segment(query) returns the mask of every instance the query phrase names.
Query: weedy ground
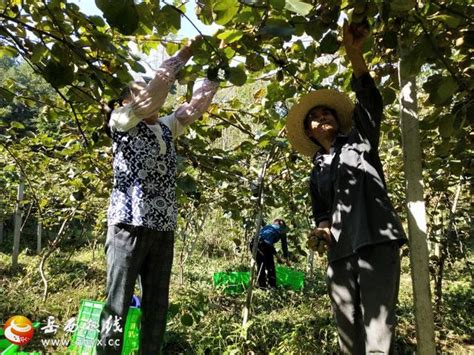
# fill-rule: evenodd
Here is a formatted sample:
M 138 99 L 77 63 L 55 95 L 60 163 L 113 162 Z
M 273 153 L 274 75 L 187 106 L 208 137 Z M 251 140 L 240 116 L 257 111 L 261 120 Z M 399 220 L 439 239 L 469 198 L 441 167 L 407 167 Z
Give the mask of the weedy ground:
M 197 254 L 185 264 L 182 280 L 177 267 L 177 259 L 174 265 L 170 298 L 171 302 L 166 336 L 165 354 L 328 354 L 337 352 L 337 341 L 336 332 L 332 319 L 329 299 L 326 293 L 324 266 L 326 260 L 316 259 L 312 277 L 306 276 L 304 291 L 299 292 L 282 289 L 271 291 L 255 290 L 252 302 L 250 321 L 242 327 L 242 311 L 246 298 L 246 294 L 228 295 L 212 286 L 212 276 L 214 272 L 226 270 L 241 270 L 246 268 L 247 258 L 240 256 L 216 256 L 207 258 Z M 13 272 L 10 267 L 11 259 L 9 252 L 2 246 L 0 254 L 0 319 L 3 323 L 12 315 L 24 315 L 30 319 L 44 322 L 51 315 L 61 325 L 77 314 L 81 300 L 86 299 L 103 301 L 105 296 L 105 258 L 101 247 L 94 248 L 88 244 L 80 247 L 72 246 L 63 248 L 50 256 L 45 269 L 45 275 L 48 281 L 48 299 L 43 303 L 44 285 L 38 271 L 40 256 L 20 254 L 18 272 Z M 437 342 L 440 352 L 461 354 L 474 351 L 473 321 L 474 293 L 471 280 L 453 268 L 447 272 L 444 287 L 444 303 L 437 317 Z M 399 354 L 413 353 L 416 349 L 415 326 L 411 281 L 408 257 L 402 259 L 402 273 L 398 313 L 399 322 L 396 339 Z M 24 350 L 54 353 L 64 353 L 66 347 L 46 347 L 39 341 L 44 335 L 38 331 L 33 340 Z M 303 260 L 292 266 L 304 271 Z M 60 331 L 55 336 L 67 337 L 71 335 Z

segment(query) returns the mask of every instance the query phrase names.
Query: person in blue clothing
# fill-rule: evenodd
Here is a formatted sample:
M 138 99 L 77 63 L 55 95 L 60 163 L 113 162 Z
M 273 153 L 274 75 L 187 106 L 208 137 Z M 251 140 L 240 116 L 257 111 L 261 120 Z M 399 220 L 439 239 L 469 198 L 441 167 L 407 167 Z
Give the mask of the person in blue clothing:
M 276 277 L 275 264 L 273 256 L 277 254 L 274 245 L 281 240 L 283 256 L 286 260 L 289 257 L 286 232 L 287 234 L 288 228 L 284 220 L 280 219 L 275 219 L 272 224 L 266 225 L 261 230 L 259 236 L 258 248 L 256 258 L 257 266 L 258 284 L 260 288 L 276 288 Z

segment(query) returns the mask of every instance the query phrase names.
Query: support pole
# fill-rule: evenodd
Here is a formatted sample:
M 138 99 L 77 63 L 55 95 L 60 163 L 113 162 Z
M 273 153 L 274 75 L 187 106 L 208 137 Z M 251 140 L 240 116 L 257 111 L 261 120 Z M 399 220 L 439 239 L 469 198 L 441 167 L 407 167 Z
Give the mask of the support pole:
M 22 202 L 24 195 L 24 185 L 23 178 L 24 177 L 20 176 L 20 181 L 18 187 L 18 191 L 16 204 L 14 224 L 14 237 L 13 242 L 12 265 L 12 269 L 15 270 L 18 268 L 18 257 L 19 253 L 20 237 L 22 217 Z

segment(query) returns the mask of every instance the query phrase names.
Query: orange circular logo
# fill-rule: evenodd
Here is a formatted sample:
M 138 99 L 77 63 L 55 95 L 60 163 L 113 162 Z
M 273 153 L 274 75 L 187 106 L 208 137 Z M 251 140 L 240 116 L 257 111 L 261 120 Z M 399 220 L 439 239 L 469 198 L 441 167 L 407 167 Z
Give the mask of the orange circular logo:
M 29 319 L 23 316 L 16 315 L 8 319 L 4 326 L 4 335 L 7 340 L 14 344 L 22 346 L 27 344 L 31 340 L 33 336 L 34 330 L 32 323 Z

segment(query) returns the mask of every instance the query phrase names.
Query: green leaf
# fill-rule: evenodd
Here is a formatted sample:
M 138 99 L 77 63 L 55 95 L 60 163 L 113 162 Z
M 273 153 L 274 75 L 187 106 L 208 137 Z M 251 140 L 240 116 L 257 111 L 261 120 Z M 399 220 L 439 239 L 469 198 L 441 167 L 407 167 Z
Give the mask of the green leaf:
M 259 33 L 263 35 L 267 35 L 273 37 L 280 37 L 286 40 L 290 40 L 292 36 L 295 32 L 295 28 L 290 25 L 284 20 L 275 20 L 269 21 L 267 25 L 260 29 Z
M 390 10 L 394 12 L 400 13 L 401 12 L 407 12 L 411 10 L 416 8 L 416 0 L 392 0 L 388 2 L 390 6 Z
M 93 22 L 97 27 L 104 27 L 105 25 L 105 23 L 102 17 L 98 16 L 89 16 L 89 20 Z
M 383 43 L 385 47 L 390 48 L 396 48 L 398 42 L 397 33 L 393 31 L 387 31 L 383 33 Z
M 123 35 L 131 35 L 137 30 L 139 22 L 139 16 L 135 4 L 133 0 L 95 0 L 96 5 L 103 13 L 109 25 L 118 29 Z
M 52 60 L 45 66 L 44 72 L 46 79 L 49 82 L 54 86 L 59 88 L 67 85 L 71 83 L 74 79 L 74 72 L 73 67 L 68 65 L 70 62 L 66 62 L 60 63 Z
M 32 53 L 30 60 L 34 63 L 38 63 L 46 52 L 47 52 L 47 47 L 46 47 L 42 45 L 36 45 L 33 50 Z
M 384 105 L 388 105 L 394 102 L 396 98 L 396 93 L 394 89 L 390 87 L 386 87 L 382 89 L 382 93 L 383 101 Z
M 186 175 L 183 177 L 179 177 L 177 180 L 177 185 L 180 189 L 186 193 L 195 192 L 197 189 L 197 184 L 195 180 L 190 175 Z
M 250 71 L 255 71 L 253 72 L 259 71 L 263 69 L 265 65 L 264 58 L 261 56 L 257 54 L 252 53 L 248 55 L 247 55 L 245 64 L 246 68 Z
M 226 71 L 226 79 L 227 79 L 233 84 L 239 86 L 241 86 L 245 84 L 247 80 L 247 76 L 242 66 L 232 68 L 228 68 L 224 71 Z
M 180 320 L 181 320 L 182 325 L 189 327 L 193 325 L 193 317 L 188 313 L 182 315 Z
M 285 8 L 290 11 L 298 14 L 302 16 L 306 16 L 312 9 L 314 5 L 308 4 L 299 0 L 286 0 Z
M 177 33 L 181 27 L 181 16 L 179 12 L 171 6 L 167 5 L 160 10 L 158 17 L 155 20 L 156 26 L 164 32 L 170 32 Z
M 62 63 L 69 62 L 70 58 L 70 55 L 67 49 L 62 46 L 58 43 L 55 43 L 51 49 L 50 51 L 52 56 L 57 62 Z
M 9 102 L 12 102 L 15 96 L 12 92 L 4 88 L 0 87 L 0 97 L 4 99 Z
M 340 45 L 340 43 L 337 38 L 337 34 L 334 32 L 328 32 L 323 38 L 320 43 L 320 48 L 322 53 L 333 54 L 339 49 Z
M 447 138 L 452 136 L 454 132 L 454 125 L 453 127 L 454 119 L 454 115 L 445 115 L 447 116 L 442 116 L 439 121 L 439 131 L 440 135 L 444 138 Z
M 270 3 L 273 8 L 277 10 L 283 10 L 281 9 L 285 8 L 285 0 L 270 0 Z
M 13 57 L 17 55 L 18 54 L 15 48 L 8 46 L 0 46 L 0 58 L 5 57 L 3 56 L 9 57 Z
M 175 43 L 171 42 L 168 42 L 166 45 L 166 50 L 167 54 L 171 56 L 175 54 L 179 49 L 179 45 Z
M 429 18 L 431 19 L 443 22 L 451 28 L 457 28 L 461 24 L 461 20 L 459 17 L 452 15 L 437 15 Z
M 437 95 L 441 103 L 444 103 L 455 94 L 459 87 L 456 81 L 453 77 L 449 76 L 450 77 L 443 78 L 437 90 Z
M 172 318 L 173 317 L 178 313 L 180 308 L 179 304 L 173 303 L 171 303 L 168 308 L 168 318 Z
M 241 39 L 243 35 L 243 33 L 239 30 L 228 30 L 218 35 L 217 38 L 224 40 L 227 43 L 232 43 L 237 41 Z
M 236 0 L 218 0 L 215 4 L 213 10 L 216 15 L 215 22 L 220 25 L 224 25 L 231 21 L 238 12 L 239 6 L 239 2 Z
M 25 126 L 21 123 L 17 121 L 13 121 L 9 123 L 11 128 L 20 129 L 25 129 Z
M 323 21 L 319 21 L 315 23 L 313 22 L 308 22 L 304 24 L 304 26 L 305 32 L 315 40 L 319 42 L 324 32 L 326 32 L 327 28 L 322 22 Z

